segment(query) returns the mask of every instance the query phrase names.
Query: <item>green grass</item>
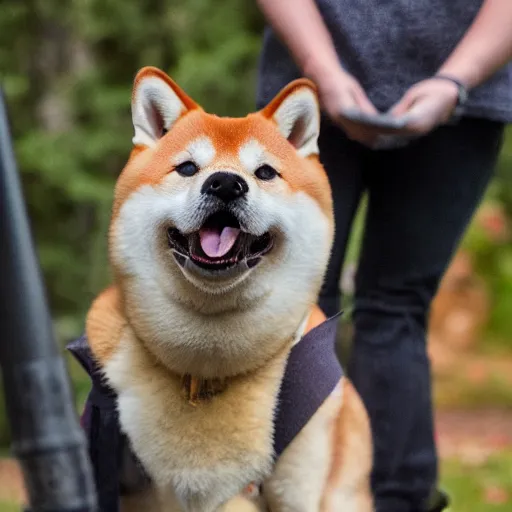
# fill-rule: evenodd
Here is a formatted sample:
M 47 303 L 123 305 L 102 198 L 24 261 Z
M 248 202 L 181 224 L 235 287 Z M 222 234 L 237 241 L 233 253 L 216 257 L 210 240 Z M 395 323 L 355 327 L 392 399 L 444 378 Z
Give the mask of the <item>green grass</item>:
M 18 512 L 22 511 L 20 505 L 17 505 L 4 502 L 0 501 L 0 512 Z
M 450 495 L 452 502 L 449 512 L 510 512 L 512 508 L 512 452 L 506 452 L 491 457 L 484 463 L 477 466 L 457 460 L 452 459 L 444 461 L 441 466 L 441 477 L 442 487 L 447 490 Z

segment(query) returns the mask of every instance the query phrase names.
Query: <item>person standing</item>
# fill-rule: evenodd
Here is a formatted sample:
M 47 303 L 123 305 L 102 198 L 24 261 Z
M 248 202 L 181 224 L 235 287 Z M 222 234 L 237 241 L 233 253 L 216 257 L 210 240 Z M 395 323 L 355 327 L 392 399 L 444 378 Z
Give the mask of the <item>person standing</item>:
M 430 505 L 426 502 L 437 485 L 438 471 L 433 429 L 430 368 L 426 347 L 426 327 L 429 308 L 443 274 L 491 178 L 500 151 L 505 124 L 512 120 L 512 1 L 508 0 L 425 0 L 417 3 L 406 0 L 257 0 L 269 24 L 265 29 L 258 81 L 258 105 L 262 108 L 287 82 L 304 75 L 316 83 L 323 112 L 319 143 L 320 157 L 332 184 L 336 225 L 334 246 L 319 304 L 329 317 L 340 310 L 339 280 L 353 218 L 363 193 L 368 193 L 368 208 L 356 282 L 354 313 L 355 334 L 348 373 L 362 397 L 370 416 L 374 445 L 374 467 L 371 482 L 378 512 L 419 512 L 442 509 L 447 502 Z M 386 112 L 409 119 L 405 127 L 394 133 L 351 121 L 343 112 L 355 108 L 367 114 Z

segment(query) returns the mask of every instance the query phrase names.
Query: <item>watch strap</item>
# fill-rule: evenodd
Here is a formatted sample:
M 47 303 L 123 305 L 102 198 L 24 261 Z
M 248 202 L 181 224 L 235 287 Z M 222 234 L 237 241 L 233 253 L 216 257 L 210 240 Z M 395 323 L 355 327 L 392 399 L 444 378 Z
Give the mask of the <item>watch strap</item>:
M 446 80 L 451 82 L 457 86 L 458 90 L 458 96 L 457 103 L 456 107 L 461 107 L 467 102 L 468 96 L 468 89 L 465 84 L 464 84 L 459 80 L 449 75 L 443 74 L 437 74 L 432 78 L 437 79 Z

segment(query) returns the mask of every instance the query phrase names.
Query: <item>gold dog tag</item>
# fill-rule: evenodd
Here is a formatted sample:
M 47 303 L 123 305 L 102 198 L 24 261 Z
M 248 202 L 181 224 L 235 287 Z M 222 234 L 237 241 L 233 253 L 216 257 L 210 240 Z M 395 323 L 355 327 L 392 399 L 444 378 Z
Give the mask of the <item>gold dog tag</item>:
M 189 374 L 185 374 L 182 378 L 181 390 L 183 396 L 191 406 L 197 406 L 199 402 L 209 400 L 214 396 L 224 391 L 226 387 L 226 379 L 215 378 L 213 379 L 205 379 L 193 377 Z

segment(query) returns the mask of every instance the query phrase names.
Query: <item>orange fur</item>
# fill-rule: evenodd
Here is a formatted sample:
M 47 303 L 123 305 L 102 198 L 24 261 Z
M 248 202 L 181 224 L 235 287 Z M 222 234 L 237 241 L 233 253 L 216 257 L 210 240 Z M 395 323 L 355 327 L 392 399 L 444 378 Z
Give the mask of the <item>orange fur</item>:
M 92 352 L 97 360 L 102 364 L 106 363 L 118 346 L 121 339 L 122 332 L 128 323 L 124 315 L 122 308 L 122 297 L 118 288 L 113 286 L 105 290 L 93 303 L 88 314 L 86 324 L 86 332 Z
M 332 456 L 330 469 L 323 496 L 320 512 L 332 512 L 339 509 L 336 500 L 337 489 L 347 488 L 360 497 L 356 511 L 364 511 L 371 510 L 371 494 L 367 477 L 371 469 L 372 449 L 368 441 L 370 437 L 370 424 L 362 402 L 354 387 L 349 381 L 345 380 L 342 402 L 332 434 Z
M 306 326 L 305 333 L 306 333 L 313 329 L 319 325 L 326 320 L 326 316 L 319 307 L 320 306 L 315 305 L 313 307 Z

